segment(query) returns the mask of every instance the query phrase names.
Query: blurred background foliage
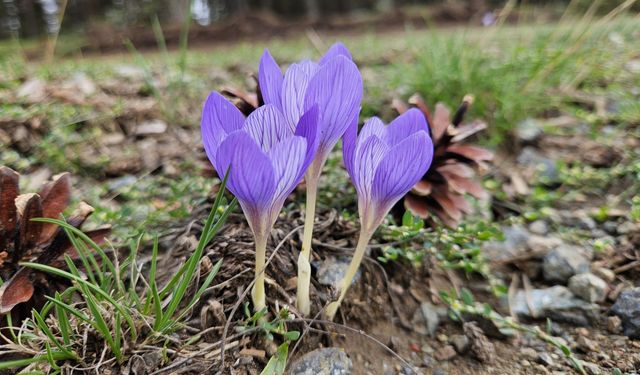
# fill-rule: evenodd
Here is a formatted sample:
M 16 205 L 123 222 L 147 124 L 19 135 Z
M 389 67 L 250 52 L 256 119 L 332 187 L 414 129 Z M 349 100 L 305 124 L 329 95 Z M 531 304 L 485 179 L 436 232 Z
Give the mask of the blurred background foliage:
M 277 23 L 279 19 L 319 22 L 325 21 L 327 16 L 354 18 L 375 14 L 399 14 L 412 6 L 429 5 L 432 12 L 418 15 L 428 21 L 457 21 L 473 19 L 482 22 L 487 13 L 504 5 L 503 0 L 449 0 L 445 1 L 427 0 L 3 0 L 0 4 L 0 38 L 17 37 L 39 37 L 57 34 L 64 16 L 61 33 L 82 32 L 91 34 L 106 33 L 113 30 L 132 33 L 137 29 L 151 26 L 156 16 L 166 28 L 184 22 L 188 11 L 199 28 L 213 27 L 238 17 L 262 15 L 264 23 Z M 577 13 L 582 13 L 598 2 L 599 12 L 607 12 L 623 2 L 614 0 L 589 1 L 549 0 L 508 1 L 513 6 L 547 7 L 550 11 L 564 9 L 570 3 Z M 391 18 L 387 22 L 395 22 L 399 20 Z M 234 35 L 237 30 L 227 30 Z

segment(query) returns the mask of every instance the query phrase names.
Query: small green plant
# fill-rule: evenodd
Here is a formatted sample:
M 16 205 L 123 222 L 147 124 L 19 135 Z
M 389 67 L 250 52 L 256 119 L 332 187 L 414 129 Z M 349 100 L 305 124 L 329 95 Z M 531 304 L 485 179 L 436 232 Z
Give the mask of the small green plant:
M 223 205 L 226 176 L 211 209 L 195 251 L 173 275 L 165 285 L 158 285 L 158 242 L 156 237 L 152 250 L 148 274 L 141 272 L 143 265 L 137 260 L 142 234 L 130 242 L 130 255 L 122 261 L 98 245 L 85 234 L 64 221 L 55 219 L 36 219 L 40 221 L 58 225 L 65 230 L 79 256 L 79 262 L 65 256 L 68 271 L 42 264 L 26 262 L 22 265 L 71 281 L 72 286 L 63 292 L 47 297 L 48 301 L 40 311 L 33 310 L 32 315 L 15 334 L 17 327 L 9 327 L 14 339 L 12 345 L 27 359 L 0 362 L 0 369 L 15 368 L 46 363 L 54 372 L 60 369 L 58 362 L 65 360 L 78 360 L 86 345 L 83 338 L 88 332 L 106 345 L 116 362 L 120 364 L 129 356 L 128 350 L 141 343 L 163 347 L 176 342 L 169 335 L 184 326 L 183 322 L 212 282 L 222 264 L 222 259 L 210 268 L 194 291 L 190 292 L 200 278 L 201 260 L 206 245 L 210 243 L 236 205 L 235 199 L 227 205 Z
M 455 229 L 440 226 L 432 230 L 425 229 L 423 220 L 413 216 L 407 211 L 403 217 L 402 226 L 389 225 L 385 226 L 382 231 L 383 238 L 394 245 L 383 247 L 383 253 L 378 259 L 382 262 L 404 260 L 416 265 L 422 263 L 425 257 L 430 256 L 441 266 L 445 268 L 462 270 L 467 273 L 477 273 L 486 278 L 495 294 L 502 294 L 507 290 L 502 282 L 493 275 L 486 260 L 482 254 L 481 247 L 484 242 L 492 240 L 503 240 L 503 235 L 498 225 L 481 221 L 471 221 L 462 223 Z
M 274 334 L 280 336 L 283 341 L 278 347 L 276 352 L 269 360 L 267 364 L 260 375 L 283 375 L 287 364 L 289 346 L 292 341 L 296 341 L 300 336 L 300 331 L 288 330 L 287 326 L 287 322 L 293 320 L 294 317 L 287 308 L 280 309 L 275 318 L 270 321 L 266 320 L 268 310 L 265 308 L 253 314 L 250 313 L 249 303 L 244 303 L 244 310 L 246 318 L 244 325 L 236 327 L 239 333 L 259 330 L 267 340 L 274 340 Z
M 468 315 L 481 317 L 490 320 L 500 329 L 505 329 L 514 330 L 532 335 L 545 342 L 559 349 L 577 372 L 583 375 L 587 375 L 585 369 L 581 360 L 575 357 L 570 348 L 556 337 L 552 336 L 549 329 L 551 322 L 547 320 L 547 330 L 545 331 L 538 327 L 534 327 L 522 324 L 509 317 L 505 317 L 495 311 L 489 304 L 476 302 L 471 292 L 467 288 L 462 288 L 459 294 L 454 291 L 450 293 L 441 291 L 440 296 L 443 302 L 449 306 L 449 315 L 455 321 L 464 321 L 464 316 Z

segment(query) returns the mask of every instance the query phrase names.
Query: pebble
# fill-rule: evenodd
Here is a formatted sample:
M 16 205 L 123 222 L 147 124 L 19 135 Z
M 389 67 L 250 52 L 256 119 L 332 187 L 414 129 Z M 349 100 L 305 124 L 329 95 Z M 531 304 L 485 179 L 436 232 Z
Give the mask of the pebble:
M 463 354 L 468 350 L 470 342 L 469 341 L 468 337 L 464 335 L 455 335 L 451 337 L 451 343 L 459 354 Z
M 589 302 L 602 302 L 606 297 L 608 290 L 608 283 L 592 273 L 583 273 L 581 274 L 575 275 L 570 278 L 568 284 L 569 288 L 573 294 L 582 299 Z
M 594 270 L 594 274 L 598 276 L 608 283 L 613 283 L 611 282 L 615 281 L 616 275 L 611 269 L 605 268 L 598 268 Z
M 158 119 L 153 120 L 145 121 L 137 125 L 135 129 L 135 134 L 141 136 L 158 134 L 162 134 L 166 131 L 168 126 L 166 122 Z
M 640 287 L 625 289 L 621 292 L 611 310 L 613 314 L 620 318 L 624 334 L 633 339 L 640 339 Z
M 546 366 L 551 367 L 555 364 L 549 353 L 540 353 L 537 358 L 537 361 L 542 364 Z
M 515 131 L 515 136 L 519 139 L 524 143 L 533 143 L 539 139 L 543 133 L 541 121 L 534 118 L 527 118 L 517 124 Z
M 45 82 L 41 79 L 37 78 L 32 78 L 27 80 L 20 86 L 18 88 L 16 93 L 17 97 L 21 98 L 33 103 L 41 101 L 45 99 L 46 95 L 46 86 Z
M 577 346 L 580 350 L 584 352 L 584 353 L 595 352 L 599 351 L 599 347 L 598 343 L 592 340 L 591 340 L 584 336 L 580 336 L 577 340 Z
M 582 361 L 583 367 L 587 373 L 589 375 L 600 375 L 603 373 L 601 369 L 597 364 L 585 361 Z
M 552 184 L 558 182 L 560 174 L 555 161 L 542 155 L 532 147 L 528 146 L 525 147 L 517 158 L 517 163 L 527 167 L 532 167 L 536 169 L 538 176 L 545 180 L 546 183 Z
M 549 229 L 547 223 L 543 220 L 536 220 L 529 225 L 529 229 L 532 233 L 540 235 L 544 235 L 547 234 Z
M 523 290 L 518 290 L 511 302 L 511 308 L 513 312 L 519 316 L 529 318 L 542 318 L 546 317 L 565 322 L 578 326 L 586 326 L 598 316 L 598 305 L 587 302 L 574 296 L 569 289 L 563 286 L 557 285 L 553 287 L 542 289 L 532 289 L 527 293 Z M 506 298 L 502 300 L 506 308 L 507 302 Z M 530 305 L 533 310 L 530 310 Z
M 337 257 L 327 257 L 316 264 L 317 268 L 316 276 L 320 284 L 328 286 L 332 286 L 339 290 L 339 285 L 348 268 L 350 260 L 345 258 Z M 352 281 L 352 285 L 359 280 L 361 272 L 358 270 Z
M 534 349 L 529 347 L 525 347 L 520 350 L 521 355 L 527 359 L 530 360 L 536 360 L 538 356 L 538 351 L 537 351 Z
M 446 314 L 446 309 L 434 305 L 428 302 L 423 302 L 414 314 L 412 321 L 414 329 L 416 332 L 422 335 L 434 336 L 440 324 L 440 314 Z
M 613 334 L 619 334 L 622 330 L 622 323 L 621 319 L 617 316 L 610 316 L 609 318 L 608 316 L 606 323 L 608 332 L 612 333 Z
M 484 244 L 482 250 L 487 258 L 494 261 L 500 261 L 512 258 L 526 253 L 528 249 L 527 242 L 529 240 L 530 234 L 525 228 L 516 225 L 502 227 L 504 238 L 504 241 L 490 241 Z
M 435 359 L 439 361 L 445 361 L 449 360 L 453 358 L 457 355 L 455 348 L 451 345 L 447 345 L 438 349 L 435 353 Z
M 627 234 L 636 231 L 639 227 L 634 223 L 630 221 L 626 221 L 624 222 L 618 226 L 617 231 L 620 234 Z
M 329 347 L 331 348 L 323 348 L 314 350 L 306 354 L 293 363 L 288 374 L 295 375 L 346 375 L 351 374 L 352 362 L 342 348 Z
M 544 257 L 543 264 L 543 273 L 545 280 L 552 281 L 566 282 L 572 275 L 589 272 L 590 262 L 582 253 L 582 249 L 574 246 L 564 244 L 552 250 Z

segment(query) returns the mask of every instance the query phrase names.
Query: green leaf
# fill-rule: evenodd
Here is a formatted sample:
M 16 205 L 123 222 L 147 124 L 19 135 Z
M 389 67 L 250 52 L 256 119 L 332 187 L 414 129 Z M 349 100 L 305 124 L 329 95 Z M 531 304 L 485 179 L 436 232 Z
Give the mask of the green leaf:
M 404 214 L 402 218 L 402 226 L 408 227 L 412 227 L 414 223 L 414 218 L 412 214 L 408 209 Z
M 283 333 L 283 337 L 288 340 L 293 341 L 298 340 L 298 339 L 300 336 L 300 332 L 298 331 L 288 331 Z
M 289 342 L 285 342 L 279 346 L 276 353 L 272 356 L 260 375 L 283 375 L 286 367 L 288 354 Z
M 460 296 L 463 303 L 468 306 L 473 306 L 474 304 L 474 300 L 473 296 L 470 291 L 466 288 L 461 288 L 460 292 Z

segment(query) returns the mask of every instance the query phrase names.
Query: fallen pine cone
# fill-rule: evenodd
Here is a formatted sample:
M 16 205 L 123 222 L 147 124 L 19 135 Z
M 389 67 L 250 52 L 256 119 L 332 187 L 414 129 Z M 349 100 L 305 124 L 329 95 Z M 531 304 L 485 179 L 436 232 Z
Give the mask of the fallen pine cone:
M 0 288 L 0 314 L 12 313 L 14 319 L 21 319 L 30 313 L 31 308 L 40 306 L 45 300 L 44 295 L 53 293 L 57 288 L 53 277 L 20 265 L 20 262 L 29 261 L 59 267 L 65 264 L 60 259 L 63 254 L 74 250 L 72 244 L 64 230 L 56 224 L 32 221 L 33 218 L 53 218 L 58 219 L 71 200 L 70 174 L 66 173 L 56 176 L 42 187 L 39 193 L 19 194 L 19 174 L 8 167 L 0 166 L 0 277 L 6 281 Z M 92 207 L 82 202 L 66 221 L 75 228 L 79 228 L 93 211 Z M 110 227 L 84 232 L 88 237 L 97 242 L 102 242 L 110 232 Z M 17 304 L 21 311 L 15 311 Z
M 424 219 L 428 219 L 431 213 L 435 214 L 443 223 L 450 227 L 456 227 L 465 214 L 470 214 L 473 209 L 465 197 L 466 193 L 482 200 L 487 197 L 487 193 L 482 186 L 476 179 L 476 171 L 487 169 L 485 163 L 493 159 L 493 153 L 487 149 L 465 143 L 466 139 L 487 127 L 486 123 L 479 121 L 461 125 L 465 114 L 473 101 L 472 97 L 468 95 L 464 97 L 462 102 L 451 120 L 450 111 L 443 103 L 436 104 L 433 116 L 423 99 L 417 93 L 409 99 L 409 104 L 419 109 L 425 116 L 429 125 L 434 145 L 434 158 L 430 169 L 425 175 L 403 199 L 395 206 L 395 212 L 401 216 L 405 209 Z M 408 104 L 396 99 L 391 103 L 394 109 L 401 114 L 410 108 Z

